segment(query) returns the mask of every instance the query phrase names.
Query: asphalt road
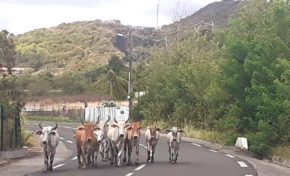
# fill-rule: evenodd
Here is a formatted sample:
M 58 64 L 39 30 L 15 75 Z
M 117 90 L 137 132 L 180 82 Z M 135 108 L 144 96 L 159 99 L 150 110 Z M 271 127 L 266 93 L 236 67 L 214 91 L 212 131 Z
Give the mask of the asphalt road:
M 186 142 L 182 142 L 180 146 L 179 156 L 177 164 L 172 165 L 168 161 L 168 147 L 163 136 L 159 141 L 156 149 L 155 158 L 155 163 L 146 163 L 146 151 L 144 147 L 144 137 L 141 138 L 140 149 L 140 163 L 137 167 L 136 165 L 128 166 L 124 163 L 121 167 L 112 166 L 107 162 L 98 161 L 98 167 L 89 169 L 79 169 L 77 164 L 75 143 L 72 130 L 78 125 L 74 124 L 59 124 L 59 128 L 58 130 L 62 140 L 68 149 L 74 151 L 73 155 L 69 156 L 66 160 L 60 163 L 54 163 L 54 171 L 51 173 L 43 174 L 41 167 L 38 172 L 28 174 L 27 176 L 52 175 L 59 176 L 77 176 L 81 175 L 86 176 L 93 176 L 97 175 L 108 176 L 153 176 L 224 176 L 257 176 L 255 168 L 248 162 L 235 156 L 220 152 L 220 151 L 209 149 L 197 144 Z M 27 126 L 31 130 L 35 130 L 39 127 L 36 123 L 32 123 Z M 135 157 L 133 149 L 132 160 L 134 162 Z

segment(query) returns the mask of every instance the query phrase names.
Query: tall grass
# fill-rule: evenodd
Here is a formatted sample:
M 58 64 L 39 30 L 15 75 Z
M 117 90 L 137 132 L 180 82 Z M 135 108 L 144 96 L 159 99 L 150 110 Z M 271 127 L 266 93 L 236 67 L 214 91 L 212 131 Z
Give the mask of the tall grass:
M 190 124 L 191 123 L 185 123 L 183 129 L 185 132 L 183 136 L 199 139 L 215 143 L 217 143 L 225 145 L 232 145 L 232 137 L 228 137 L 230 136 L 228 134 L 215 131 L 211 131 L 207 130 L 193 128 Z M 167 129 L 171 129 L 172 126 L 175 126 L 173 125 L 171 125 L 170 122 L 166 122 L 161 120 L 153 123 L 156 126 L 161 129 L 161 131 L 165 131 Z M 145 121 L 142 122 L 143 129 L 152 123 L 149 122 L 145 120 Z
M 290 145 L 285 145 L 283 146 L 277 146 L 272 149 L 272 155 L 275 156 L 279 156 L 284 159 L 290 159 Z
M 47 116 L 23 116 L 23 119 L 26 121 L 41 121 L 56 122 L 78 122 L 74 120 L 73 120 L 68 117 L 64 117 L 60 116 L 61 117 Z

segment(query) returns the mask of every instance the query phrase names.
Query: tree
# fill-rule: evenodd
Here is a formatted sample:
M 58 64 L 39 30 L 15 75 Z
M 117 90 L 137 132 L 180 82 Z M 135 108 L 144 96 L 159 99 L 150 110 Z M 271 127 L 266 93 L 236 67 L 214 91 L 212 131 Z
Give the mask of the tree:
M 15 47 L 13 39 L 13 34 L 10 33 L 6 30 L 4 30 L 0 32 L 0 64 L 1 64 L 7 67 L 8 73 L 9 74 L 11 75 L 12 73 L 12 69 L 15 65 L 15 60 L 16 56 Z
M 229 110 L 238 121 L 236 128 L 237 132 L 243 134 L 250 134 L 251 149 L 260 156 L 264 157 L 268 155 L 271 147 L 285 142 L 289 145 L 290 131 L 285 125 L 290 126 L 289 103 L 290 98 L 288 95 L 289 88 L 290 50 L 290 28 L 289 24 L 290 20 L 290 10 L 288 5 L 283 1 L 277 0 L 269 3 L 262 0 L 255 0 L 250 2 L 244 9 L 239 18 L 232 21 L 226 34 L 224 54 L 224 60 L 221 66 L 222 72 L 221 85 L 232 98 L 232 108 L 236 109 L 235 111 Z
M 121 60 L 116 55 L 112 55 L 110 59 L 109 58 L 109 63 L 104 69 L 104 74 L 96 83 L 107 82 L 109 86 L 109 93 L 112 99 L 113 98 L 119 99 L 123 99 L 126 97 L 127 93 L 127 85 L 128 81 L 124 78 L 125 73 L 124 75 L 125 66 Z

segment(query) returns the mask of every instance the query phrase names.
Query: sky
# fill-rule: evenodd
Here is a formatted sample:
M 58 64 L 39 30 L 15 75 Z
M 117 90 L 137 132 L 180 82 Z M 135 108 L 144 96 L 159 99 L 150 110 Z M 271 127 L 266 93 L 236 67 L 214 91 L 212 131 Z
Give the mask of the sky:
M 137 26 L 156 27 L 157 21 L 156 12 L 158 2 L 159 4 L 159 15 L 158 22 L 159 26 L 166 24 L 170 24 L 176 18 L 174 14 L 191 14 L 206 5 L 214 1 L 215 0 L 0 0 L 0 30 L 5 29 L 14 34 L 21 34 L 37 28 L 46 28 L 56 26 L 64 22 L 68 23 L 76 21 L 87 21 L 99 19 L 104 20 L 109 20 L 116 19 L 120 20 L 122 24 Z

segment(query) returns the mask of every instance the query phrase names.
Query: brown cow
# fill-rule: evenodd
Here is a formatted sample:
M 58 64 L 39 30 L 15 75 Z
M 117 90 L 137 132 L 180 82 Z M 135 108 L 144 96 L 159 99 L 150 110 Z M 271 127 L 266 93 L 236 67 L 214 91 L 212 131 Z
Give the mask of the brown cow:
M 154 157 L 155 149 L 157 145 L 157 143 L 159 139 L 159 133 L 160 129 L 153 125 L 152 125 L 148 127 L 145 133 L 146 142 L 147 148 L 147 162 L 149 162 L 149 161 L 153 163 L 154 161 Z
M 86 168 L 93 165 L 94 164 L 91 160 L 93 156 L 94 149 L 94 145 L 96 145 L 96 143 L 94 131 L 99 129 L 97 125 L 98 121 L 96 124 L 84 124 L 82 121 L 82 125 L 77 128 L 75 135 L 76 144 L 77 152 L 78 164 L 79 168 Z
M 136 158 L 135 163 L 136 165 L 139 164 L 139 143 L 141 132 L 141 127 L 139 122 L 134 122 L 130 124 L 132 125 L 128 127 L 126 132 L 126 136 L 124 148 L 124 157 L 123 162 L 126 162 L 126 151 L 128 148 L 128 160 L 127 164 L 130 165 L 131 163 L 131 159 L 132 149 L 135 145 L 136 149 Z

